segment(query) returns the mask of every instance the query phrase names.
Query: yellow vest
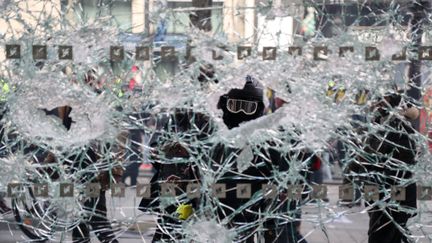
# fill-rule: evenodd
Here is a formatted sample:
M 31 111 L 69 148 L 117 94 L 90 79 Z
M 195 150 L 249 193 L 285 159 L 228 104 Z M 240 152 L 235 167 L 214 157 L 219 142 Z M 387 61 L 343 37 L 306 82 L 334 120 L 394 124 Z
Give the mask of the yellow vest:
M 5 101 L 6 100 L 9 93 L 10 93 L 10 89 L 9 85 L 4 79 L 0 79 L 1 91 L 0 95 L 0 99 L 1 101 Z

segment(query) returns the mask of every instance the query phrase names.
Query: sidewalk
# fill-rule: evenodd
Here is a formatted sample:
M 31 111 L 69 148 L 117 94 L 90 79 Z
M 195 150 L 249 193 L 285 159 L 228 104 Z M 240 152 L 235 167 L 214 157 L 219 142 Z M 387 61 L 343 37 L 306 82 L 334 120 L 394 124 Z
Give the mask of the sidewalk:
M 344 243 L 348 242 L 359 243 L 367 243 L 368 238 L 367 235 L 369 220 L 367 210 L 363 205 L 350 208 L 337 205 L 338 197 L 338 185 L 328 185 L 328 193 L 329 203 L 324 205 L 307 205 L 302 208 L 303 210 L 301 231 L 303 235 L 309 243 Z M 432 227 L 431 223 L 432 215 L 432 201 L 422 201 L 418 203 L 419 214 L 408 221 L 408 226 L 413 236 L 421 243 L 432 242 Z
M 341 207 L 337 205 L 338 197 L 338 185 L 327 185 L 329 202 L 321 205 L 307 205 L 303 207 L 302 222 L 301 231 L 303 235 L 309 243 L 325 243 L 329 242 L 333 243 L 360 242 L 367 242 L 368 216 L 364 207 L 355 207 L 351 208 L 345 207 Z

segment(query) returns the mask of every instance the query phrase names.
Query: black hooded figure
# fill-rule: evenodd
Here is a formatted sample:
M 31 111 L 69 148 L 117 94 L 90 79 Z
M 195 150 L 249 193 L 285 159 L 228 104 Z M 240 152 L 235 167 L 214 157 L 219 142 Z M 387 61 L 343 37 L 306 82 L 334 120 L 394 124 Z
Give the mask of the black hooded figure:
M 410 122 L 418 117 L 418 109 L 407 101 L 400 92 L 394 92 L 386 95 L 377 103 L 373 106 L 374 116 L 372 122 L 378 129 L 366 137 L 363 150 L 365 155 L 359 156 L 358 160 L 360 163 L 352 171 L 358 174 L 367 175 L 363 179 L 365 184 L 377 186 L 380 192 L 379 200 L 390 204 L 372 204 L 375 202 L 367 202 L 374 207 L 369 210 L 369 227 L 368 234 L 369 236 L 368 243 L 382 243 L 386 242 L 390 243 L 410 242 L 407 236 L 410 234 L 407 226 L 408 219 L 415 216 L 417 191 L 412 172 L 409 168 L 416 164 L 417 146 L 414 138 L 415 132 Z M 393 186 L 405 187 L 405 200 L 388 200 L 386 197 Z M 400 112 L 395 112 L 397 108 Z
M 278 197 L 274 198 L 266 198 L 262 196 L 258 198 L 237 198 L 237 185 L 242 184 L 251 184 L 251 194 L 260 193 L 264 185 L 270 185 L 273 181 L 274 175 L 274 171 L 279 170 L 279 165 L 283 156 L 278 151 L 272 142 L 251 146 L 253 158 L 244 170 L 238 168 L 238 158 L 242 151 L 249 148 L 238 148 L 223 144 L 216 144 L 211 151 L 210 155 L 212 166 L 216 171 L 223 167 L 223 174 L 218 177 L 217 183 L 226 184 L 226 198 L 212 199 L 217 209 L 217 214 L 220 221 L 228 219 L 228 227 L 236 229 L 237 234 L 236 242 L 254 242 L 254 234 L 258 229 L 257 222 L 260 222 L 260 213 L 264 215 L 274 209 L 278 201 Z M 246 122 L 251 121 L 264 115 L 263 87 L 259 82 L 250 76 L 247 76 L 243 89 L 232 89 L 226 94 L 220 97 L 217 107 L 223 111 L 223 121 L 229 129 L 235 128 Z M 264 230 L 258 233 L 265 238 L 265 242 L 277 242 L 278 235 L 281 231 L 281 228 L 276 229 L 277 225 L 274 218 L 269 217 L 264 219 Z
M 188 109 L 177 108 L 164 114 L 160 114 L 156 119 L 157 126 L 160 130 L 153 137 L 150 143 L 150 147 L 152 147 L 151 162 L 155 172 L 150 182 L 151 190 L 151 194 L 149 198 L 145 197 L 140 201 L 139 210 L 145 212 L 156 213 L 158 216 L 158 226 L 151 242 L 181 242 L 183 237 L 182 220 L 177 211 L 178 207 L 183 204 L 188 204 L 195 208 L 197 203 L 196 200 L 191 200 L 183 198 L 183 194 L 186 190 L 187 182 L 196 181 L 199 179 L 199 173 L 197 167 L 200 155 L 206 154 L 204 145 L 206 140 L 210 137 L 213 132 L 213 128 L 211 120 L 208 115 Z M 160 203 L 164 183 L 175 183 L 177 187 L 177 197 L 178 203 L 167 205 Z
M 240 125 L 240 123 L 246 122 L 261 117 L 264 113 L 263 90 L 263 86 L 256 80 L 250 76 L 247 76 L 245 85 L 244 85 L 243 89 L 232 89 L 226 94 L 220 97 L 217 107 L 223 110 L 223 120 L 227 127 L 231 129 Z

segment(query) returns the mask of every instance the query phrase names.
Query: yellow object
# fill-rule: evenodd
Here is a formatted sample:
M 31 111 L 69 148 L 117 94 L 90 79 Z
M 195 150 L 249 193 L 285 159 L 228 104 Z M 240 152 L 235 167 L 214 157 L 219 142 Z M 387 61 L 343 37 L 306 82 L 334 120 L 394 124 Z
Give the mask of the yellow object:
M 326 96 L 331 97 L 329 96 L 333 96 L 336 92 L 335 86 L 336 84 L 335 82 L 331 80 L 331 81 L 328 82 L 327 90 L 326 92 Z
M 115 85 L 113 89 L 112 88 L 112 92 L 118 96 L 120 98 L 122 98 L 124 95 L 124 93 L 121 86 L 122 84 L 122 79 L 118 78 L 114 81 L 114 85 Z
M 335 93 L 335 91 L 331 89 L 328 89 L 326 92 L 326 96 L 330 97 L 334 95 Z
M 326 96 L 329 97 L 334 97 L 334 101 L 337 103 L 341 102 L 345 96 L 346 91 L 344 87 L 345 86 L 342 86 L 338 88 L 336 86 L 336 82 L 332 80 L 331 80 L 327 83 L 327 87 Z
M 331 80 L 327 83 L 327 87 L 326 96 L 328 97 L 332 97 L 336 103 L 338 103 L 342 102 L 345 97 L 346 93 L 346 90 L 344 86 L 338 87 L 336 87 L 337 85 L 335 81 Z M 367 90 L 360 90 L 355 96 L 354 103 L 359 105 L 363 105 L 366 104 L 366 103 L 369 98 L 369 91 Z
M 6 94 L 10 92 L 10 89 L 8 84 L 6 83 L 4 83 L 2 89 L 2 93 L 5 93 Z
M 188 219 L 193 212 L 192 204 L 180 204 L 177 209 L 176 211 L 180 220 L 184 220 Z
M 336 93 L 335 100 L 337 103 L 342 101 L 345 96 L 345 89 L 343 88 L 339 88 L 337 92 Z
M 367 90 L 364 90 L 360 91 L 357 95 L 356 100 L 356 104 L 361 105 L 367 104 L 366 103 L 369 97 L 368 96 L 368 92 Z
M 7 98 L 7 96 L 10 92 L 10 88 L 8 83 L 2 79 L 0 79 L 1 90 L 0 95 L 0 99 L 1 101 L 5 101 Z

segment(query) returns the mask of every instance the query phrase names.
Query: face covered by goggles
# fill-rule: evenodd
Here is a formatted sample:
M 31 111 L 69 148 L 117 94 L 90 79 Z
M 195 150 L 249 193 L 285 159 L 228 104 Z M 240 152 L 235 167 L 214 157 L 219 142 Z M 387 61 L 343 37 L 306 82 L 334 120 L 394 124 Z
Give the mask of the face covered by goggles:
M 225 124 L 230 129 L 238 126 L 242 123 L 255 119 L 263 115 L 264 110 L 263 95 L 263 87 L 260 83 L 249 76 L 246 77 L 246 82 L 243 88 L 241 89 L 234 88 L 229 90 L 227 94 L 220 96 L 217 108 L 223 110 L 223 120 Z
M 247 115 L 251 115 L 255 114 L 258 108 L 258 102 L 256 101 L 251 101 L 239 99 L 235 99 L 226 97 L 227 98 L 226 107 L 229 112 L 234 113 L 238 113 L 242 112 Z

